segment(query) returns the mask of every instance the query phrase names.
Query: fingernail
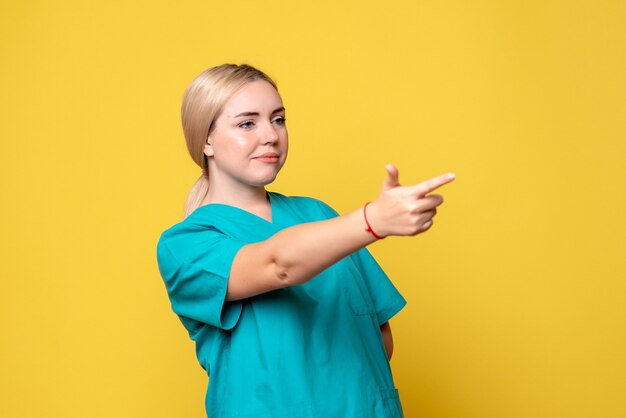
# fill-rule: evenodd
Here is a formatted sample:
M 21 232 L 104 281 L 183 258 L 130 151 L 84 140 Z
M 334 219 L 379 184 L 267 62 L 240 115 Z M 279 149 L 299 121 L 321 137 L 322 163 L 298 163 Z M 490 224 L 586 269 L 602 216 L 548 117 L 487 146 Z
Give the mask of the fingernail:
M 447 179 L 453 179 L 457 176 L 453 173 L 448 173 L 446 176 Z

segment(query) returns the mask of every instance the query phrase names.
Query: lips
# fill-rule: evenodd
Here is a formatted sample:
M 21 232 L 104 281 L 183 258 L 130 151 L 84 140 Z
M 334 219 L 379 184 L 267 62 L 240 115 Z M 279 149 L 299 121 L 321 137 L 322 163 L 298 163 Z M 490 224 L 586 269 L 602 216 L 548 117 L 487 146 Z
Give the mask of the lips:
M 279 161 L 279 156 L 277 153 L 269 152 L 258 156 L 254 157 L 255 160 L 267 163 L 275 163 Z

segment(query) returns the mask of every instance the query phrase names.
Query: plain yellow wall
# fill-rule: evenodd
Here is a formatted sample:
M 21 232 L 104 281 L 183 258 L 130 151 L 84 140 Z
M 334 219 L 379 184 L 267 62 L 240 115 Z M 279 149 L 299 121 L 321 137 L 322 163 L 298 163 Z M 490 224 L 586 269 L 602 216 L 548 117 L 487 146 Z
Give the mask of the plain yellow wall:
M 3 1 L 0 7 L 0 98 L 1 276 L 0 417 L 96 418 L 101 417 L 202 417 L 206 378 L 194 357 L 193 345 L 170 308 L 156 265 L 155 245 L 161 231 L 179 220 L 185 195 L 199 172 L 186 154 L 179 121 L 180 98 L 186 85 L 204 68 L 224 62 L 250 62 L 277 79 L 288 111 L 291 142 L 290 159 L 271 191 L 320 197 L 344 213 L 377 196 L 387 161 L 396 164 L 406 185 L 451 170 L 459 179 L 443 191 L 446 201 L 432 230 L 415 239 L 390 238 L 371 248 L 410 304 L 392 323 L 396 345 L 392 366 L 407 417 L 448 418 L 617 418 L 626 416 L 626 271 L 625 259 L 626 101 L 626 3 L 622 1 L 331 1 L 301 2 L 273 1 Z

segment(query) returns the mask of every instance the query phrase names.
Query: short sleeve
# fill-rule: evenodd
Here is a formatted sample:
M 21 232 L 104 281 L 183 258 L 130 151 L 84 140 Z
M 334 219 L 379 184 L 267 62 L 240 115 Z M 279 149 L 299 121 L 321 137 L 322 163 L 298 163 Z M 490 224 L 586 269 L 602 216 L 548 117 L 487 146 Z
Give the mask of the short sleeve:
M 207 230 L 172 236 L 163 235 L 157 246 L 157 256 L 159 269 L 164 280 L 173 311 L 181 317 L 188 318 L 226 330 L 231 329 L 237 324 L 243 306 L 240 301 L 226 302 L 226 295 L 230 271 L 234 258 L 244 243 L 236 241 L 214 230 Z
M 406 301 L 399 292 L 368 250 L 363 248 L 350 256 L 354 261 L 360 271 L 372 300 L 375 308 L 379 324 L 382 325 L 395 315 L 406 305 Z M 338 216 L 337 212 L 329 206 L 323 202 L 317 201 L 324 214 L 329 218 Z
M 352 255 L 353 259 L 361 271 L 366 285 L 373 302 L 379 324 L 382 325 L 394 316 L 406 305 L 406 301 L 367 249 L 363 248 Z

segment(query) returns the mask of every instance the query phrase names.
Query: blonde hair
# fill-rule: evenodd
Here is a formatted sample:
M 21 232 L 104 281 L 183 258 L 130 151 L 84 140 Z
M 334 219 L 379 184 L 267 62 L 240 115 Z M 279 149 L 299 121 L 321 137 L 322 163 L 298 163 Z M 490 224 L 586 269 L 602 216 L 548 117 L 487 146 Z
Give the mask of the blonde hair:
M 208 160 L 203 150 L 209 135 L 213 130 L 215 122 L 220 115 L 225 104 L 231 96 L 248 83 L 258 80 L 265 80 L 277 89 L 275 82 L 263 72 L 249 65 L 224 64 L 206 70 L 196 77 L 185 91 L 181 109 L 182 126 L 188 150 L 193 160 L 202 170 L 202 174 L 192 187 L 188 195 L 185 206 L 184 215 L 186 217 L 199 207 L 208 193 L 209 185 Z

